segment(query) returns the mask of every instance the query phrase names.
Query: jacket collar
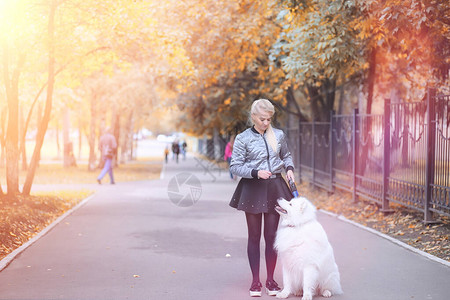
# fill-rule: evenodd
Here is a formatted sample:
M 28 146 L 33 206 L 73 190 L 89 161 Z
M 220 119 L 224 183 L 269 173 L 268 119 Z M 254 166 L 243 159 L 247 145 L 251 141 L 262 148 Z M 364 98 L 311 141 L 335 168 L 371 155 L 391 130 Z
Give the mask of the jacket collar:
M 261 135 L 255 128 L 254 124 L 251 128 L 252 132 L 256 133 L 257 134 Z M 265 133 L 263 134 L 265 134 L 267 130 L 263 132 Z

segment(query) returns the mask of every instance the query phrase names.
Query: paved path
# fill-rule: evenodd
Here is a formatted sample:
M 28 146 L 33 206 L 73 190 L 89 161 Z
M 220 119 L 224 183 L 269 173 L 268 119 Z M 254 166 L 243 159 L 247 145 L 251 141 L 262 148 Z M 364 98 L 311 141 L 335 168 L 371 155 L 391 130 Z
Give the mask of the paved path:
M 83 206 L 66 218 L 16 258 L 0 274 L 0 299 L 105 299 L 208 300 L 215 299 L 232 300 L 249 299 L 248 290 L 251 278 L 246 255 L 246 228 L 243 214 L 228 207 L 228 202 L 237 183 L 229 179 L 227 172 L 208 174 L 192 156 L 185 161 L 180 161 L 178 165 L 171 160 L 165 168 L 161 180 L 122 183 L 98 186 L 96 195 Z M 350 300 L 405 300 L 430 299 L 441 300 L 450 299 L 450 268 L 401 247 L 372 233 L 328 215 L 319 212 L 319 219 L 327 232 L 334 248 L 345 294 L 331 299 Z M 189 207 L 178 207 L 171 201 L 189 203 L 179 198 L 192 194 L 197 202 Z M 175 180 L 183 180 L 183 172 L 193 177 L 186 177 L 192 188 L 183 184 L 177 192 Z M 276 278 L 282 283 L 279 265 L 276 271 Z M 261 263 L 262 280 L 265 280 L 265 266 Z M 260 299 L 275 299 L 265 295 Z

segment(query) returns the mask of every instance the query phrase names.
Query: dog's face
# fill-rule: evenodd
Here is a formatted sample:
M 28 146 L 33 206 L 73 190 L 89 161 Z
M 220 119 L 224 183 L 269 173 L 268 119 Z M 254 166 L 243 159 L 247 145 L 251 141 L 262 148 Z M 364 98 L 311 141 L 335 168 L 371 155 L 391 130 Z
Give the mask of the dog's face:
M 281 225 L 284 226 L 295 227 L 300 226 L 305 223 L 311 220 L 316 218 L 315 213 L 316 213 L 316 209 L 314 205 L 304 197 L 298 197 L 291 200 L 292 201 L 288 201 L 282 198 L 278 199 L 278 206 L 275 207 L 275 210 L 280 214 L 281 218 Z

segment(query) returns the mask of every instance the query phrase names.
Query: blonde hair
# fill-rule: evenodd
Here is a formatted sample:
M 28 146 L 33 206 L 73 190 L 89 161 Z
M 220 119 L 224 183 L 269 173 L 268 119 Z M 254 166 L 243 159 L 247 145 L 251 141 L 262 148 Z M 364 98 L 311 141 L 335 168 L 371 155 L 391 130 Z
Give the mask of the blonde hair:
M 273 105 L 269 100 L 265 99 L 259 99 L 254 101 L 251 107 L 250 114 L 250 120 L 252 124 L 254 124 L 252 116 L 261 114 L 263 112 L 267 112 L 271 114 L 273 116 L 275 112 L 274 106 Z M 271 124 L 269 124 L 269 126 L 266 132 L 267 141 L 275 153 L 277 153 L 277 140 L 273 129 Z

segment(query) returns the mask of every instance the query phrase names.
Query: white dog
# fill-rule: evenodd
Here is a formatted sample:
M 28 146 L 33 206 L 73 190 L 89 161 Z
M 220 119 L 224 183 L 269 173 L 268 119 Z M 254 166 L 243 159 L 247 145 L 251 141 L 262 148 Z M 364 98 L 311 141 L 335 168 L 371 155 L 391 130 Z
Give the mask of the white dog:
M 281 217 L 280 224 L 278 229 L 275 243 L 275 247 L 279 254 L 283 267 L 283 290 L 277 294 L 277 298 L 286 298 L 291 294 L 299 296 L 303 293 L 303 300 L 311 300 L 315 294 L 320 294 L 325 297 L 330 297 L 335 294 L 343 294 L 340 282 L 340 275 L 334 257 L 333 250 L 328 240 L 326 233 L 321 225 L 316 219 L 316 209 L 314 205 L 304 197 L 299 197 L 288 201 L 284 199 L 279 199 L 276 209 Z

